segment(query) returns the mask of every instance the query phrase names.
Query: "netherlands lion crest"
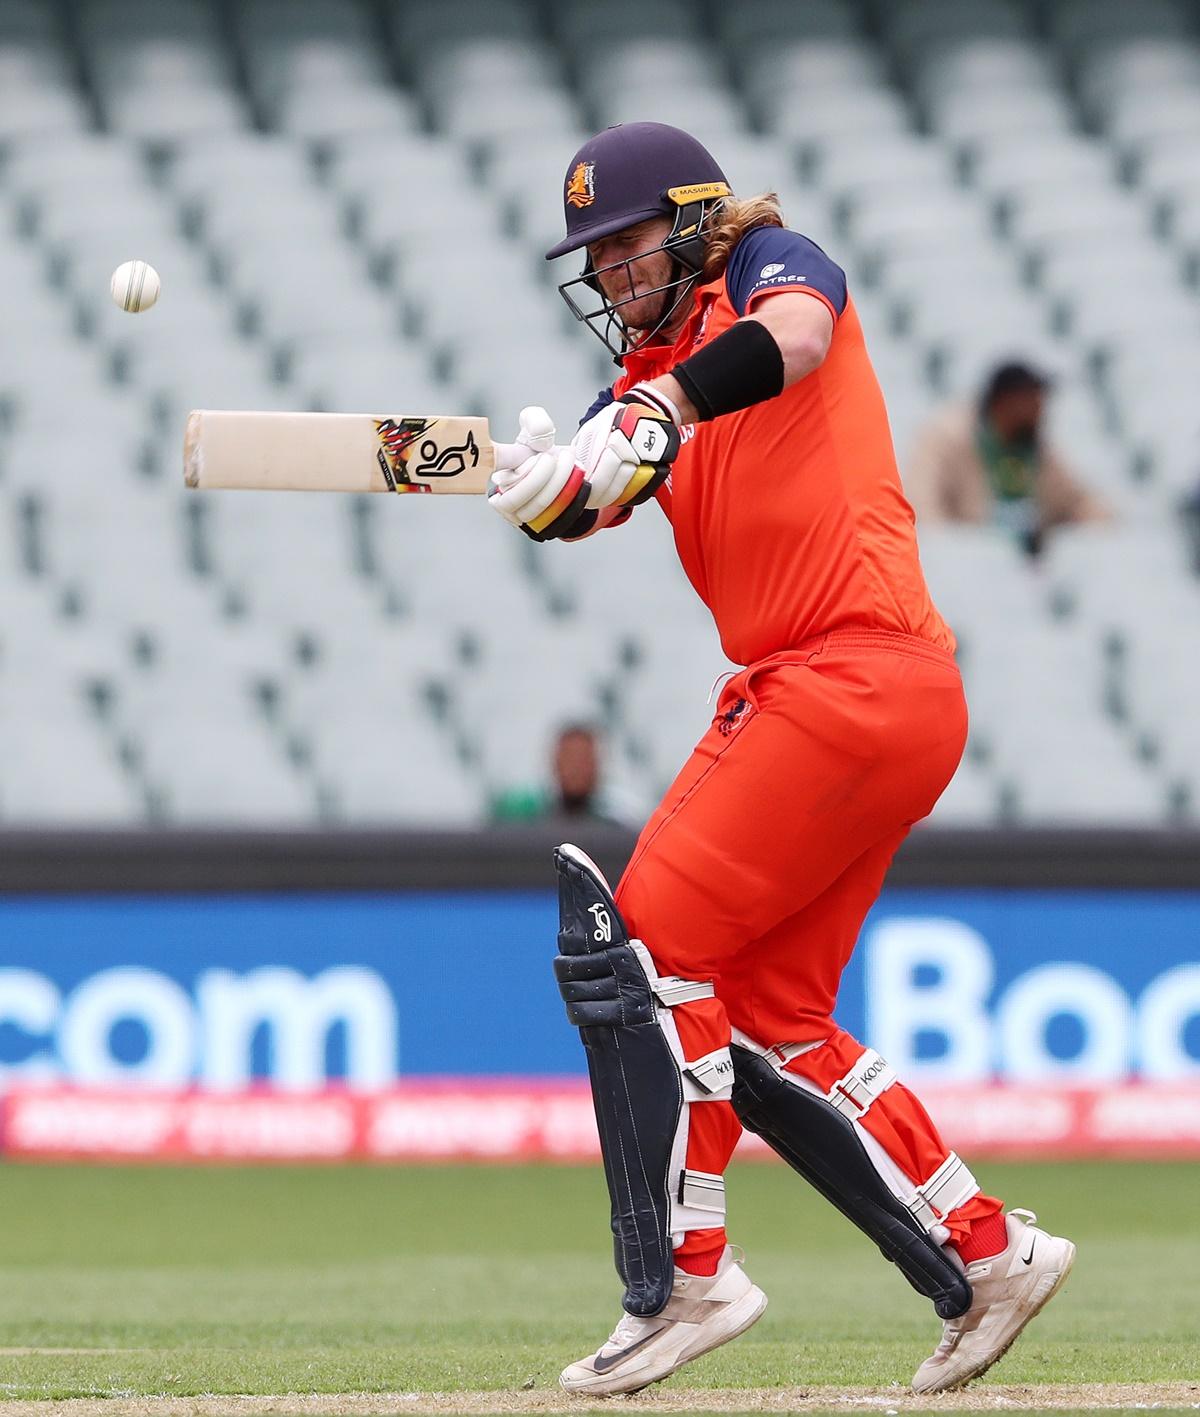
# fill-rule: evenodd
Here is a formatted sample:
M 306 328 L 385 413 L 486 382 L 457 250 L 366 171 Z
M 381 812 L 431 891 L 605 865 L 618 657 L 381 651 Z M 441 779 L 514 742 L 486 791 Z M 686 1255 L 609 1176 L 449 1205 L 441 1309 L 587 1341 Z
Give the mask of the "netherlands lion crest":
M 581 161 L 577 163 L 567 183 L 566 192 L 566 202 L 577 208 L 589 207 L 595 199 L 594 163 Z

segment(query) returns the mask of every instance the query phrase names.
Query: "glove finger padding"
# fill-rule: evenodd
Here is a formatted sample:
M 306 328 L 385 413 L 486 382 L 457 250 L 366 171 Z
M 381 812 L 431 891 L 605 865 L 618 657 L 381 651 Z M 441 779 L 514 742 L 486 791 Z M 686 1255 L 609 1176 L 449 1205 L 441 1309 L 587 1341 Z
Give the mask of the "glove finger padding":
M 511 475 L 507 488 L 495 483 L 495 490 L 489 494 L 489 502 L 505 519 L 538 540 L 547 540 L 559 535 L 573 524 L 586 505 L 590 486 L 581 469 L 577 467 L 568 447 L 555 447 L 549 451 L 533 454 Z
M 527 406 L 521 410 L 517 435 L 513 443 L 494 443 L 495 470 L 490 480 L 487 494 L 489 498 L 510 492 L 533 468 L 533 454 L 554 451 L 555 424 L 548 412 L 540 406 Z M 497 510 L 509 520 L 515 520 L 509 514 L 510 504 L 495 505 Z
M 540 406 L 527 406 L 521 410 L 519 417 L 519 427 L 516 441 L 536 452 L 548 452 L 553 448 L 556 432 L 554 422 L 546 409 Z
M 493 442 L 494 470 L 488 484 L 488 497 L 492 496 L 497 490 L 501 492 L 509 490 L 519 480 L 521 467 L 529 460 L 531 451 L 529 447 L 520 443 Z

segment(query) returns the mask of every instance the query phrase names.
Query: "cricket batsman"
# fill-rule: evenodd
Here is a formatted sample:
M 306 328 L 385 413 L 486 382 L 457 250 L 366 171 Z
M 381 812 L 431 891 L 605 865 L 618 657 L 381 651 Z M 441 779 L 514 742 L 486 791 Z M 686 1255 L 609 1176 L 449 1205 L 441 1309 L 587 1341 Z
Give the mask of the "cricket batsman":
M 965 744 L 968 719 L 952 634 L 930 601 L 919 564 L 913 514 L 901 488 L 883 399 L 842 270 L 813 242 L 786 228 L 773 195 L 738 200 L 711 154 L 690 135 L 664 124 L 632 123 L 603 130 L 571 159 L 565 183 L 566 236 L 547 255 L 584 252 L 583 274 L 559 287 L 570 307 L 611 349 L 622 371 L 561 445 L 543 408 L 524 409 L 518 439 L 530 456 L 494 478 L 489 503 L 535 539 L 578 539 L 623 522 L 650 497 L 667 513 L 686 575 L 713 615 L 728 659 L 745 667 L 724 685 L 712 723 L 647 824 L 615 894 L 591 861 L 572 845 L 556 852 L 561 915 L 556 978 L 586 1050 L 611 1203 L 616 1265 L 625 1286 L 622 1317 L 608 1340 L 562 1372 L 565 1389 L 597 1396 L 639 1390 L 750 1328 L 767 1305 L 726 1240 L 724 1173 L 743 1126 L 755 1132 L 878 1246 L 943 1319 L 942 1339 L 911 1380 L 918 1393 L 955 1389 L 989 1369 L 1066 1279 L 1076 1248 L 986 1194 L 885 1059 L 833 1022 L 840 977 L 898 846 L 951 781 Z

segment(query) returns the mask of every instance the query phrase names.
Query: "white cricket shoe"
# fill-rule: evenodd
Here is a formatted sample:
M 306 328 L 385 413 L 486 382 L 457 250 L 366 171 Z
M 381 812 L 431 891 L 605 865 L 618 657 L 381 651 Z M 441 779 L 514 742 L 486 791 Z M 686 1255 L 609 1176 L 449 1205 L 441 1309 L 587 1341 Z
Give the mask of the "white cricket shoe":
M 671 1296 L 662 1312 L 648 1319 L 624 1314 L 610 1337 L 595 1353 L 566 1367 L 560 1377 L 560 1385 L 569 1392 L 600 1396 L 632 1392 L 669 1376 L 687 1362 L 723 1344 L 745 1331 L 762 1315 L 767 1303 L 766 1295 L 750 1281 L 727 1244 L 714 1276 L 695 1276 L 676 1268 Z
M 918 1368 L 911 1385 L 916 1393 L 939 1392 L 957 1388 L 979 1376 L 1001 1358 L 1024 1328 L 1064 1283 L 1074 1261 L 1077 1247 L 1067 1239 L 1052 1236 L 1036 1226 L 1034 1213 L 1017 1209 L 1006 1215 L 1007 1247 L 998 1255 L 966 1264 L 965 1272 L 973 1291 L 972 1305 L 962 1316 L 944 1322 L 943 1338 L 934 1353 Z

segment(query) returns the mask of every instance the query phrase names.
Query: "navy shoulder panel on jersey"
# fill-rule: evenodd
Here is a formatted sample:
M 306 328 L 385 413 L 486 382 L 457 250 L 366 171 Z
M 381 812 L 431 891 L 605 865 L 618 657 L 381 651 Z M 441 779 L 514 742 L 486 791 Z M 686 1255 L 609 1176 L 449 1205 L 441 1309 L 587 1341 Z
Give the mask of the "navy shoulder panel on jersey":
M 811 240 L 786 228 L 760 227 L 749 232 L 734 248 L 726 272 L 726 287 L 731 301 L 739 315 L 744 315 L 751 299 L 767 291 L 799 284 L 806 285 L 820 293 L 829 301 L 838 316 L 843 312 L 847 298 L 845 273 Z
M 597 397 L 579 420 L 580 426 L 589 419 L 597 414 L 614 401 L 614 394 L 612 388 L 608 387 L 600 391 Z

